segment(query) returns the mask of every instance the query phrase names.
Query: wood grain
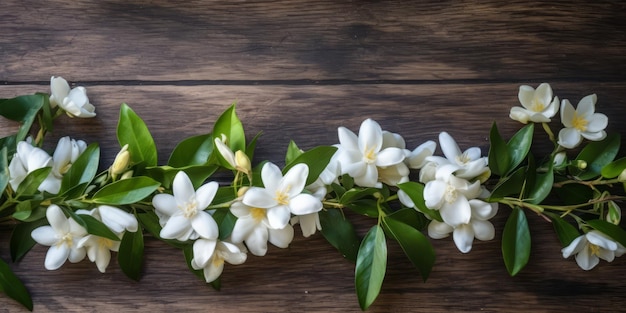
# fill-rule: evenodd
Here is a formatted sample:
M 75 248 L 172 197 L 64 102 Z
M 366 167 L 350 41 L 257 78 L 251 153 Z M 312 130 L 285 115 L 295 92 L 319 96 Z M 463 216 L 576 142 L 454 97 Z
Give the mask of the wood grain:
M 317 0 L 279 1 L 125 1 L 113 0 L 86 2 L 62 1 L 4 0 L 0 14 L 0 82 L 42 81 L 51 75 L 61 75 L 77 81 L 174 81 L 183 84 L 187 81 L 205 80 L 226 83 L 235 80 L 253 83 L 266 83 L 302 80 L 306 83 L 345 81 L 409 80 L 504 80 L 508 81 L 545 80 L 621 80 L 626 69 L 626 57 L 623 52 L 626 47 L 625 3 L 618 1 L 338 1 Z
M 320 0 L 268 1 L 180 1 L 146 0 L 132 1 L 2 0 L 0 16 L 0 98 L 48 90 L 48 77 L 56 74 L 87 87 L 91 101 L 98 107 L 96 120 L 59 118 L 45 148 L 51 149 L 58 138 L 67 135 L 102 144 L 102 168 L 109 166 L 118 150 L 115 134 L 119 105 L 126 101 L 147 123 L 157 143 L 160 164 L 164 163 L 176 143 L 187 137 L 210 131 L 217 116 L 234 101 L 249 138 L 262 131 L 254 163 L 269 159 L 281 165 L 290 138 L 304 149 L 337 142 L 337 126 L 345 126 L 357 132 L 361 120 L 371 116 L 386 129 L 403 134 L 410 149 L 446 130 L 465 148 L 478 145 L 486 154 L 490 124 L 495 120 L 503 133 L 510 136 L 522 125 L 507 118 L 510 107 L 517 104 L 518 85 L 550 82 L 557 96 L 575 103 L 588 93 L 598 94 L 597 110 L 609 115 L 609 130 L 626 134 L 626 99 L 626 5 L 621 1 L 342 1 Z M 147 255 L 142 281 L 134 282 L 125 277 L 115 262 L 101 275 L 90 261 L 65 265 L 55 272 L 43 269 L 46 247 L 36 246 L 22 262 L 11 265 L 33 294 L 36 312 L 172 312 L 360 312 L 353 285 L 354 265 L 343 259 L 319 234 L 304 240 L 299 231 L 288 249 L 271 248 L 265 258 L 251 257 L 243 266 L 226 266 L 221 291 L 214 291 L 188 271 L 180 251 L 150 237 L 146 242 Z M 459 253 L 450 239 L 433 240 L 438 260 L 428 281 L 424 283 L 397 245 L 390 243 L 389 266 L 381 294 L 370 312 L 422 312 L 479 311 L 494 312 L 623 311 L 626 269 L 624 256 L 584 273 L 573 260 L 562 260 L 559 243 L 548 222 L 529 214 L 533 238 L 530 264 L 518 277 L 509 277 L 501 260 L 499 239 L 509 209 L 503 207 L 495 220 L 496 240 L 475 243 L 471 254 Z M 11 229 L 0 227 L 0 257 L 9 261 L 8 241 Z M 25 312 L 13 301 L 0 296 L 0 312 Z M 364 233 L 373 221 L 351 214 L 360 233 Z M 0 119 L 0 136 L 15 131 L 16 124 Z M 539 144 L 535 152 L 546 152 L 550 145 Z M 214 178 L 224 183 L 227 177 L 221 173 Z

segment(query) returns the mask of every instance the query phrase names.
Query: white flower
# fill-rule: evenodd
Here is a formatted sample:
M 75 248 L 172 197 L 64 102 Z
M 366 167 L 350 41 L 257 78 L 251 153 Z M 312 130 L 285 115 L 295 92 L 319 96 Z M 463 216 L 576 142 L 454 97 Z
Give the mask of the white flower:
M 622 255 L 626 252 L 626 248 L 619 243 L 616 242 L 604 234 L 596 230 L 592 230 L 580 236 L 575 239 L 566 247 L 562 249 L 563 258 L 567 258 L 574 254 L 576 254 L 575 258 L 578 265 L 584 270 L 590 270 L 598 264 L 600 258 L 608 262 L 612 262 L 614 258 Z
M 431 156 L 426 158 L 427 161 L 436 163 L 438 167 L 447 164 L 452 164 L 457 168 L 453 171 L 457 177 L 471 180 L 489 171 L 486 157 L 481 157 L 481 150 L 477 147 L 472 147 L 462 152 L 454 139 L 446 132 L 441 132 L 439 138 L 440 146 L 444 154 L 445 158 L 437 156 Z
M 69 114 L 75 117 L 88 118 L 93 117 L 96 115 L 94 106 L 90 103 L 86 93 L 86 89 L 80 86 L 73 89 L 71 89 L 67 81 L 61 77 L 57 77 L 51 76 L 51 90 L 50 103 L 53 108 L 58 105 Z
M 85 249 L 78 246 L 78 242 L 87 234 L 86 230 L 72 219 L 68 219 L 57 205 L 52 205 L 47 208 L 46 216 L 50 226 L 41 226 L 32 231 L 31 236 L 37 243 L 50 247 L 46 255 L 45 262 L 45 268 L 49 270 L 55 270 L 59 268 L 68 260 L 73 263 L 78 262 L 85 258 L 86 253 Z
M 196 191 L 195 191 L 191 181 L 185 172 L 179 171 L 175 177 L 173 183 L 173 195 L 165 194 L 159 194 L 154 196 L 152 201 L 153 205 L 163 227 L 159 235 L 165 239 L 176 239 L 180 241 L 186 241 L 190 239 L 196 239 L 200 237 L 207 239 L 216 239 L 219 233 L 217 224 L 211 214 L 204 210 L 209 206 L 217 191 L 218 187 L 218 182 L 210 182 L 202 186 Z
M 561 106 L 561 120 L 565 128 L 561 129 L 558 135 L 558 144 L 566 148 L 570 149 L 579 145 L 583 137 L 589 140 L 596 141 L 603 140 L 606 136 L 605 129 L 608 123 L 608 117 L 601 113 L 595 113 L 595 105 L 597 98 L 595 94 L 591 94 L 581 99 L 576 109 L 572 105 L 567 99 L 563 100 Z
M 261 177 L 265 188 L 252 187 L 244 194 L 242 202 L 248 206 L 267 210 L 267 215 L 269 226 L 274 229 L 282 229 L 288 224 L 291 214 L 302 215 L 318 212 L 322 209 L 322 204 L 320 200 L 309 194 L 301 193 L 304 189 L 309 170 L 307 165 L 302 163 L 295 165 L 283 176 L 279 168 L 275 165 L 268 162 L 263 167 L 261 171 Z
M 16 190 L 29 173 L 45 167 L 51 167 L 53 164 L 52 158 L 48 153 L 41 149 L 33 146 L 25 140 L 17 143 L 17 151 L 14 155 L 9 165 L 10 183 L 12 189 Z M 39 191 L 44 191 L 55 194 L 59 192 L 61 184 L 61 180 L 53 175 L 48 175 L 48 177 L 42 182 L 38 188 Z
M 222 241 L 206 239 L 197 239 L 193 245 L 193 253 L 194 257 L 191 261 L 191 265 L 193 269 L 198 270 L 203 269 L 205 279 L 207 283 L 209 283 L 217 279 L 221 274 L 223 272 L 224 262 L 228 262 L 229 264 L 238 265 L 243 263 L 246 261 L 247 257 L 246 253 L 241 251 L 235 244 Z
M 525 124 L 529 121 L 538 123 L 549 122 L 551 118 L 556 114 L 559 108 L 559 101 L 558 97 L 553 97 L 553 92 L 549 84 L 545 83 L 541 83 L 536 90 L 532 86 L 522 85 L 519 89 L 518 98 L 523 107 L 513 107 L 510 111 L 510 118 L 516 120 Z
M 420 169 L 427 164 L 427 158 L 433 155 L 435 150 L 437 146 L 436 142 L 430 140 L 425 142 L 417 147 L 412 151 L 405 151 L 405 162 L 409 168 L 414 169 Z
M 231 205 L 230 211 L 238 218 L 232 231 L 231 236 L 232 242 L 236 244 L 244 242 L 251 253 L 257 256 L 264 256 L 267 251 L 267 241 L 280 248 L 287 248 L 293 239 L 294 233 L 293 227 L 289 224 L 280 229 L 275 229 L 271 227 L 268 218 L 268 210 L 263 208 L 251 207 L 241 202 L 236 202 Z
M 83 248 L 86 250 L 87 256 L 91 262 L 95 262 L 98 269 L 101 273 L 105 273 L 106 269 L 110 263 L 111 255 L 111 251 L 119 251 L 120 241 L 113 240 L 91 234 L 88 234 L 79 240 L 77 244 L 78 248 Z M 84 210 L 79 210 L 75 213 L 89 215 L 100 221 L 102 221 L 97 208 L 90 211 Z M 121 239 L 123 234 L 117 233 L 115 234 Z
M 61 138 L 58 143 L 54 153 L 52 157 L 53 162 L 52 167 L 52 173 L 58 178 L 62 179 L 63 175 L 68 171 L 71 166 L 86 149 L 87 146 L 85 142 L 81 140 L 75 140 L 70 138 L 66 136 Z
M 220 154 L 232 169 L 242 172 L 246 174 L 250 174 L 251 170 L 251 166 L 250 161 L 247 155 L 243 151 L 239 150 L 235 153 L 223 142 L 226 140 L 226 136 L 222 134 L 223 139 L 215 138 L 214 143 L 218 150 Z
M 497 203 L 489 203 L 476 199 L 470 199 L 469 203 L 471 210 L 471 218 L 469 223 L 461 224 L 455 227 L 449 225 L 445 223 L 434 220 L 429 223 L 428 228 L 428 233 L 431 238 L 436 239 L 446 238 L 451 233 L 453 233 L 453 239 L 456 246 L 462 253 L 467 253 L 471 251 L 474 239 L 478 239 L 484 241 L 492 240 L 495 236 L 495 229 L 492 223 L 488 221 L 497 214 Z
M 480 195 L 481 191 L 479 180 L 472 183 L 464 179 L 457 177 L 452 173 L 458 168 L 450 164 L 440 166 L 436 173 L 436 179 L 427 183 L 424 189 L 424 199 L 427 207 L 434 210 L 439 210 L 441 216 L 444 222 L 453 227 L 457 227 L 460 225 L 469 223 L 472 215 L 471 208 L 469 200 L 474 199 Z
M 100 220 L 112 231 L 117 234 L 122 233 L 125 231 L 134 232 L 138 231 L 138 221 L 134 215 L 115 207 L 110 206 L 106 205 L 100 205 L 95 209 L 98 219 Z
M 399 164 L 404 161 L 404 152 L 402 148 L 392 147 L 383 148 L 383 132 L 379 124 L 370 119 L 363 121 L 360 128 L 358 137 L 351 131 L 344 127 L 338 127 L 338 134 L 340 143 L 339 148 L 340 153 L 338 160 L 340 163 L 342 174 L 347 174 L 354 178 L 355 184 L 364 187 L 374 187 L 379 188 L 383 186 L 379 181 L 378 167 L 387 167 Z
M 290 221 L 291 225 L 300 224 L 300 228 L 304 237 L 308 237 L 314 234 L 318 230 L 322 230 L 321 223 L 319 217 L 319 212 L 315 212 L 309 214 L 301 215 L 292 217 Z M 327 193 L 326 185 L 319 179 L 312 184 L 306 187 L 306 189 L 312 192 L 312 195 L 321 201 L 323 201 Z

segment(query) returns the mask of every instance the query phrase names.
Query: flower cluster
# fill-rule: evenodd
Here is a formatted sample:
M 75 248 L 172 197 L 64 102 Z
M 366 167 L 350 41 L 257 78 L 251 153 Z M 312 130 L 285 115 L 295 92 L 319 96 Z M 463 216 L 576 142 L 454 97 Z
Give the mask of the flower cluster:
M 561 253 L 565 259 L 574 256 L 581 269 L 592 270 L 602 259 L 610 262 L 626 252 L 626 231 L 622 228 L 620 203 L 626 196 L 619 187 L 626 183 L 626 158 L 618 158 L 620 135 L 606 133 L 608 117 L 595 111 L 596 95 L 584 96 L 575 109 L 567 99 L 560 102 L 546 82 L 535 88 L 521 85 L 518 95 L 521 106 L 512 107 L 509 117 L 526 125 L 505 141 L 494 122 L 489 134 L 490 146 L 486 154 L 478 146 L 462 150 L 450 134 L 441 131 L 437 142 L 429 140 L 409 151 L 402 135 L 385 130 L 373 119 L 364 119 L 357 134 L 345 127 L 338 127 L 338 143 L 302 150 L 293 141 L 288 146 L 283 167 L 269 160 L 253 164 L 258 135 L 249 142 L 233 105 L 217 119 L 211 132 L 190 137 L 180 142 L 172 152 L 166 164 L 157 164 L 156 146 L 144 121 L 127 105 L 121 105 L 117 136 L 120 147 L 113 164 L 101 170 L 99 144 L 61 137 L 52 155 L 40 148 L 53 120 L 66 113 L 71 117 L 95 117 L 95 110 L 82 87 L 71 88 L 63 78 L 52 77 L 50 95 L 35 94 L 2 101 L 0 105 L 13 106 L 18 113 L 5 116 L 22 122 L 19 132 L 0 141 L 0 160 L 6 170 L 0 171 L 1 215 L 25 228 L 32 238 L 12 238 L 12 261 L 18 261 L 36 243 L 49 247 L 43 266 L 55 271 L 67 261 L 78 262 L 87 257 L 103 273 L 114 256 L 125 275 L 139 280 L 144 252 L 144 232 L 180 249 L 191 271 L 218 289 L 226 264 L 237 265 L 248 261 L 248 252 L 257 257 L 268 254 L 268 243 L 279 248 L 288 248 L 297 232 L 308 238 L 319 233 L 347 259 L 355 262 L 355 287 L 360 306 L 366 310 L 378 295 L 386 270 L 387 240 L 396 241 L 425 280 L 436 262 L 431 240 L 450 237 L 461 253 L 471 252 L 475 239 L 486 241 L 494 239 L 497 233 L 491 219 L 506 206 L 511 209 L 501 237 L 503 261 L 510 275 L 515 275 L 528 263 L 530 252 L 530 232 L 526 215 L 529 211 L 551 222 L 563 247 Z M 535 136 L 535 124 L 540 124 L 555 149 L 538 159 L 529 153 Z M 5 267 L 0 267 L 0 273 L 17 291 L 8 294 L 28 307 L 33 307 L 24 285 Z M 371 217 L 376 221 L 363 237 L 356 232 L 345 211 Z M 231 172 L 232 184 L 219 184 L 210 178 L 217 171 Z M 549 126 L 560 109 L 560 129 L 556 137 Z M 28 136 L 37 125 L 39 129 L 35 139 Z

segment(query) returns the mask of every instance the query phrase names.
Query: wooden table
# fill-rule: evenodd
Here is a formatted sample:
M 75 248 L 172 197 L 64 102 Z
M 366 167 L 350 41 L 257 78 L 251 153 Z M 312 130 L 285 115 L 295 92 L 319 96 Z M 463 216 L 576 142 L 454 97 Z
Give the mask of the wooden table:
M 290 138 L 304 149 L 337 142 L 336 126 L 345 126 L 356 131 L 363 118 L 372 117 L 388 130 L 402 133 L 411 149 L 445 130 L 452 134 L 463 148 L 478 145 L 486 154 L 488 130 L 495 119 L 504 134 L 511 135 L 521 125 L 507 118 L 510 106 L 518 105 L 518 85 L 550 82 L 557 96 L 576 102 L 586 94 L 598 94 L 597 110 L 610 116 L 609 130 L 626 134 L 626 22 L 626 6 L 620 1 L 380 1 L 98 1 L 90 2 L 2 0 L 0 16 L 0 98 L 49 90 L 49 77 L 56 74 L 87 88 L 91 101 L 98 107 L 96 120 L 60 119 L 49 143 L 66 134 L 101 144 L 105 168 L 118 152 L 115 131 L 119 105 L 125 101 L 146 121 L 156 140 L 161 165 L 180 139 L 210 131 L 217 116 L 235 100 L 248 135 L 263 131 L 255 162 L 268 159 L 281 164 Z M 42 267 L 46 248 L 38 245 L 22 262 L 11 265 L 32 293 L 36 312 L 52 311 L 147 312 L 176 311 L 244 312 L 359 312 L 353 285 L 354 265 L 340 256 L 319 234 L 304 240 L 298 231 L 289 249 L 271 248 L 265 258 L 251 256 L 243 266 L 226 266 L 219 293 L 189 272 L 180 251 L 152 238 L 147 239 L 144 275 L 140 282 L 129 281 L 114 262 L 103 275 L 89 261 L 65 265 L 58 271 L 47 271 Z M 500 255 L 500 235 L 509 208 L 503 207 L 494 221 L 497 229 L 496 240 L 476 243 L 470 254 L 459 253 L 450 239 L 432 240 L 437 254 L 436 266 L 425 284 L 397 245 L 390 244 L 389 269 L 379 298 L 371 308 L 371 312 L 446 311 L 621 311 L 626 304 L 626 258 L 602 264 L 590 272 L 582 271 L 573 260 L 562 260 L 559 243 L 549 224 L 531 215 L 532 253 L 529 266 L 513 279 L 507 274 Z M 0 257 L 9 261 L 8 240 L 10 229 L 0 231 Z M 25 311 L 13 301 L 2 296 L 0 311 Z M 357 218 L 358 229 L 365 231 L 372 221 Z

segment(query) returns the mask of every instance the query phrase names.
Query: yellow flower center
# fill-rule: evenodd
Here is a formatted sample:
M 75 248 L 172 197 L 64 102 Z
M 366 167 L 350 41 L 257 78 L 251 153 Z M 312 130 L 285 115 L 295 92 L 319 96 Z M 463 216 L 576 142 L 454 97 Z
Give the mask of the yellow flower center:
M 600 252 L 600 247 L 594 244 L 589 243 L 589 247 L 592 255 L 599 256 Z
M 69 232 L 62 237 L 60 241 L 58 241 L 57 246 L 68 245 L 66 246 L 71 247 L 73 244 L 73 237 Z
M 374 163 L 376 160 L 376 152 L 374 148 L 364 150 L 366 151 L 364 155 L 363 156 L 363 161 L 369 164 Z
M 113 241 L 109 239 L 101 237 L 99 237 L 98 240 L 98 245 L 102 247 L 103 246 L 110 250 L 113 246 Z
M 223 265 L 224 263 L 224 258 L 221 256 L 219 251 L 216 251 L 216 255 L 213 258 L 212 263 L 214 267 L 219 267 Z
M 289 195 L 288 193 L 291 187 L 292 186 L 286 186 L 288 187 L 284 190 L 277 190 L 275 193 L 275 195 L 274 200 L 275 200 L 281 205 L 288 205 L 289 203 Z
M 580 116 L 576 113 L 574 113 L 574 116 L 572 120 L 572 124 L 574 128 L 582 132 L 587 130 L 588 120 L 587 121 L 584 117 Z
M 531 111 L 536 112 L 542 112 L 545 108 L 545 104 L 541 101 L 537 99 L 533 99 L 532 104 L 530 108 Z
M 191 201 L 186 202 L 183 206 L 179 206 L 179 208 L 183 213 L 184 217 L 189 219 L 193 217 L 197 214 L 197 201 L 194 199 L 189 200 Z
M 254 220 L 258 222 L 262 221 L 265 217 L 266 215 L 266 211 L 265 209 L 257 208 L 251 208 L 250 210 L 250 214 Z
M 447 203 L 451 204 L 455 202 L 457 198 L 457 193 L 456 189 L 452 186 L 451 185 L 447 185 L 446 190 L 444 194 L 444 198 Z
M 456 160 L 459 165 L 464 165 L 470 162 L 471 160 L 468 154 L 466 153 L 462 153 L 462 154 L 456 157 Z

